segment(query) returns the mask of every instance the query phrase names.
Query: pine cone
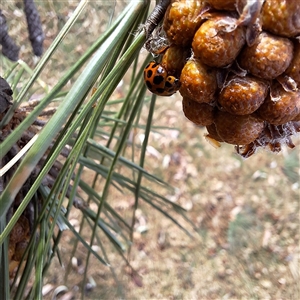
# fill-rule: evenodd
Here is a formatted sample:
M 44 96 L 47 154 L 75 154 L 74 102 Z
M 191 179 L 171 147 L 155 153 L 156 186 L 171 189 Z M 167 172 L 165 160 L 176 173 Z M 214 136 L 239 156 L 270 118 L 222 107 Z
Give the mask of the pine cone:
M 16 45 L 12 38 L 8 35 L 8 29 L 5 16 L 3 15 L 1 9 L 0 12 L 0 43 L 2 46 L 2 51 L 3 55 L 13 61 L 17 61 L 19 58 L 19 52 L 20 48 Z
M 29 37 L 33 50 L 34 54 L 38 56 L 41 56 L 43 52 L 43 47 L 44 35 L 40 18 L 39 13 L 35 5 L 33 0 L 24 0 L 24 11 L 26 15 L 27 23 L 28 27 Z

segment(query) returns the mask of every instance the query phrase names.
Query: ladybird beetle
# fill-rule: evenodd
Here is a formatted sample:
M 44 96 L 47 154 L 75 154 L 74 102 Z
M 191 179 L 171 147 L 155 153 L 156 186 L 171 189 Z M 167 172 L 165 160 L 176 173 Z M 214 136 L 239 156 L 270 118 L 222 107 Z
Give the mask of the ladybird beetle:
M 145 67 L 144 72 L 144 80 L 149 90 L 153 93 L 157 95 L 164 96 L 170 96 L 176 92 L 179 88 L 180 87 L 180 83 L 179 79 L 178 79 L 173 76 L 168 75 L 168 74 L 165 68 L 160 64 L 154 61 L 152 61 Z

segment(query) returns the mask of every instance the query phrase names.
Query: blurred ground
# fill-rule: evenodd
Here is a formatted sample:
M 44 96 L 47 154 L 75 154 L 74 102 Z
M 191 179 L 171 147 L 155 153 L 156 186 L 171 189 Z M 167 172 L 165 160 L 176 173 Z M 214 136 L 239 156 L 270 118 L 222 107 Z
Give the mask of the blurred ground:
M 170 132 L 163 137 L 153 137 L 151 144 L 161 153 L 156 160 L 157 172 L 163 172 L 168 182 L 179 189 L 175 199 L 190 211 L 189 215 L 197 227 L 197 232 L 191 240 L 175 227 L 164 220 L 153 212 L 142 208 L 142 212 L 146 215 L 151 230 L 143 236 L 136 235 L 136 243 L 143 245 L 136 249 L 136 254 L 132 256 L 134 261 L 144 273 L 143 278 L 146 285 L 153 287 L 148 297 L 179 299 L 237 299 L 245 298 L 272 299 L 299 299 L 299 149 L 276 155 L 264 151 L 245 161 L 234 155 L 232 146 L 224 146 L 220 149 L 214 149 L 203 137 L 204 131 L 187 122 L 181 111 L 181 101 L 170 98 L 168 108 L 165 101 L 158 101 L 157 122 L 180 128 L 180 133 L 176 139 Z M 144 292 L 135 295 L 136 291 L 130 297 L 143 297 Z M 296 176 L 292 179 L 287 174 L 293 170 Z M 289 161 L 293 161 L 293 168 L 287 168 Z M 149 158 L 149 165 L 156 164 Z M 160 242 L 162 235 L 164 242 Z
M 133 245 L 128 259 L 137 272 L 133 274 L 119 255 L 112 250 L 109 256 L 112 267 L 114 267 L 121 292 L 126 299 L 300 299 L 299 278 L 300 249 L 299 245 L 300 225 L 299 205 L 300 201 L 300 167 L 299 158 L 300 140 L 294 140 L 298 147 L 294 150 L 286 149 L 278 155 L 261 151 L 247 160 L 243 160 L 234 153 L 233 146 L 225 145 L 218 149 L 213 148 L 204 138 L 204 130 L 193 125 L 185 119 L 182 113 L 180 95 L 167 98 L 158 98 L 153 125 L 158 126 L 167 126 L 174 129 L 151 134 L 145 169 L 161 177 L 176 188 L 176 193 L 167 196 L 189 210 L 188 217 L 195 223 L 195 230 L 185 220 L 179 220 L 192 232 L 193 238 L 188 236 L 176 226 L 152 208 L 141 202 L 137 215 L 137 221 Z M 58 71 L 64 69 L 66 64 L 73 64 L 108 22 L 101 19 L 99 12 L 104 9 L 111 9 L 107 1 L 95 1 L 95 7 L 89 11 L 89 17 L 84 18 L 72 36 L 67 38 L 46 71 L 49 84 L 49 77 L 53 78 L 52 86 L 56 83 Z M 92 259 L 88 274 L 90 282 L 97 284 L 86 291 L 86 299 L 115 299 L 120 297 L 115 279 L 110 270 Z M 44 1 L 39 7 L 46 35 L 45 47 L 49 45 L 77 3 L 73 1 L 61 2 Z M 79 298 L 78 286 L 82 280 L 83 263 L 85 256 L 85 249 L 79 245 L 79 250 L 76 254 L 77 266 L 73 269 L 67 282 L 63 282 L 63 270 L 56 259 L 44 283 L 52 288 L 63 284 Z M 33 67 L 34 61 L 29 59 L 31 50 L 24 25 L 24 15 L 15 3 L 6 2 L 6 13 L 18 26 L 10 26 L 12 35 L 17 36 L 22 45 L 21 57 Z M 121 196 L 116 192 L 110 196 L 112 206 L 124 214 L 131 215 L 134 199 L 131 194 Z M 74 237 L 66 231 L 61 248 L 62 259 L 69 257 Z M 75 225 L 78 213 L 75 209 L 71 218 Z M 145 106 L 142 122 L 147 118 L 147 104 Z M 45 299 L 51 299 L 50 292 Z M 136 132 L 138 139 L 141 132 Z M 156 189 L 157 193 L 164 192 Z
M 284 151 L 278 155 L 262 151 L 246 161 L 241 159 L 233 152 L 233 146 L 225 145 L 218 149 L 213 148 L 204 138 L 204 130 L 196 127 L 186 120 L 181 111 L 181 100 L 177 97 L 158 99 L 154 124 L 173 127 L 180 130 L 165 131 L 163 135 L 155 134 L 151 135 L 146 169 L 152 170 L 178 189 L 177 193 L 168 197 L 189 210 L 188 216 L 194 222 L 196 230 L 192 231 L 193 237 L 189 237 L 175 225 L 152 208 L 142 203 L 139 208 L 133 246 L 128 259 L 138 274 L 133 274 L 118 255 L 112 251 L 109 255 L 112 266 L 118 266 L 115 270 L 126 299 L 299 299 L 299 252 L 299 141 L 297 141 L 298 149 Z M 113 299 L 118 297 L 115 281 L 109 271 L 100 265 L 91 263 L 89 275 L 98 284 L 91 292 L 87 293 L 88 299 Z M 113 193 L 110 197 L 112 206 L 124 214 L 131 214 L 134 199 L 131 194 L 126 197 Z M 71 275 L 71 289 L 81 283 L 81 267 L 73 270 L 79 272 Z M 62 252 L 66 255 L 70 252 L 68 244 L 62 246 Z M 83 253 L 77 253 L 79 261 L 84 261 L 84 248 L 80 247 Z M 180 220 L 186 228 L 191 229 L 190 223 Z M 71 235 L 66 234 L 66 243 L 71 239 Z

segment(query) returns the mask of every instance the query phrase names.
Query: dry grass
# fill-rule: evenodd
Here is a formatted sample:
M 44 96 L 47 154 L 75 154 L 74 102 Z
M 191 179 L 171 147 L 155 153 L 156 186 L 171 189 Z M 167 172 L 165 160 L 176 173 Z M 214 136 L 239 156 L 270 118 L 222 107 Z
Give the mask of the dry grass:
M 138 273 L 133 275 L 116 252 L 112 248 L 109 257 L 114 268 L 126 299 L 300 299 L 299 276 L 299 260 L 300 256 L 299 237 L 300 228 L 299 203 L 300 194 L 299 139 L 295 150 L 285 150 L 278 155 L 262 151 L 245 161 L 234 154 L 233 146 L 224 145 L 219 149 L 213 148 L 203 137 L 205 131 L 192 125 L 183 116 L 180 97 L 177 95 L 170 98 L 158 98 L 154 121 L 154 125 L 168 126 L 175 129 L 161 131 L 151 135 L 145 168 L 164 179 L 176 188 L 176 193 L 168 196 L 189 210 L 189 216 L 196 226 L 192 239 L 152 208 L 142 202 L 138 211 L 134 242 L 129 258 L 131 264 Z M 90 11 L 92 17 L 84 18 L 74 34 L 65 41 L 54 59 L 48 67 L 47 82 L 54 85 L 59 75 L 59 70 L 75 61 L 99 34 L 102 25 L 100 9 L 104 9 L 106 1 L 94 1 L 96 8 Z M 40 8 L 46 35 L 45 46 L 49 45 L 60 28 L 61 24 L 76 5 L 73 1 L 57 3 L 46 1 Z M 109 269 L 92 260 L 90 265 L 89 274 L 96 282 L 96 287 L 87 293 L 87 299 L 113 299 L 118 297 L 117 286 Z M 7 13 L 12 21 L 10 26 L 12 34 L 24 42 L 21 55 L 29 64 L 33 64 L 30 58 L 31 48 L 26 40 L 27 34 L 24 28 L 22 11 L 11 3 L 5 3 Z M 133 195 L 122 195 L 122 201 L 118 192 L 112 192 L 110 196 L 111 204 L 124 215 L 132 216 Z M 79 297 L 78 287 L 82 279 L 82 265 L 78 265 L 71 273 L 66 285 L 75 297 Z M 63 270 L 56 260 L 44 283 L 56 286 L 63 284 Z M 74 239 L 70 232 L 66 232 L 61 247 L 62 258 L 68 258 Z M 86 255 L 84 248 L 80 246 L 75 258 L 83 262 Z M 71 217 L 76 224 L 78 213 L 75 209 Z M 183 224 L 191 230 L 191 226 L 182 220 Z M 148 229 L 141 233 L 142 228 Z

